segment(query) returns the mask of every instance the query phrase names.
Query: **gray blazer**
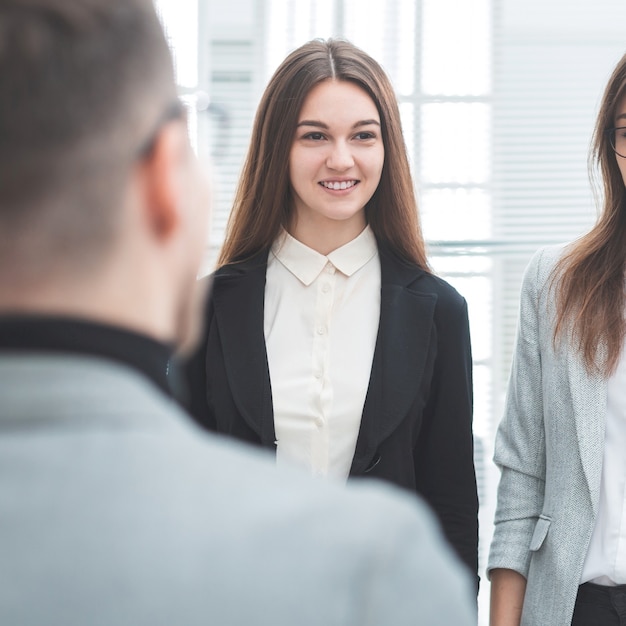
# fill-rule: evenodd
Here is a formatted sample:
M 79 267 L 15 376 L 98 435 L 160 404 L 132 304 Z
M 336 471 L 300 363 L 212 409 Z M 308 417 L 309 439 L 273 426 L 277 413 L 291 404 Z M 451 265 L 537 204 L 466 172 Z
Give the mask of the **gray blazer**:
M 494 459 L 501 470 L 494 534 L 488 568 L 509 568 L 528 578 L 522 618 L 523 626 L 569 626 L 598 506 L 604 439 L 604 423 L 606 408 L 606 381 L 599 376 L 589 375 L 575 350 L 564 340 L 554 347 L 553 336 L 555 313 L 554 298 L 550 288 L 551 272 L 563 249 L 554 247 L 539 251 L 528 266 L 523 283 L 517 343 L 504 416 L 497 435 Z
M 139 373 L 124 366 L 96 358 L 46 355 L 0 354 L 0 623 L 13 626 L 121 626 L 338 625 L 471 625 L 472 587 L 423 505 L 386 487 L 357 485 L 350 488 L 314 481 L 298 474 L 280 472 L 269 458 L 240 444 L 198 432 L 172 402 Z

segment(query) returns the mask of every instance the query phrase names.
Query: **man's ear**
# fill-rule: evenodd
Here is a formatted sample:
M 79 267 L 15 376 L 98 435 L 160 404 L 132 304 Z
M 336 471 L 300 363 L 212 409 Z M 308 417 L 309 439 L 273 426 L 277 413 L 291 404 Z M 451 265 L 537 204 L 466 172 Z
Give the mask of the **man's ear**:
M 149 227 L 158 239 L 167 239 L 175 231 L 180 221 L 181 199 L 184 169 L 189 157 L 188 137 L 185 125 L 178 121 L 173 121 L 163 127 L 156 137 L 149 153 L 143 157 L 138 166 L 145 201 L 144 206 L 145 217 Z

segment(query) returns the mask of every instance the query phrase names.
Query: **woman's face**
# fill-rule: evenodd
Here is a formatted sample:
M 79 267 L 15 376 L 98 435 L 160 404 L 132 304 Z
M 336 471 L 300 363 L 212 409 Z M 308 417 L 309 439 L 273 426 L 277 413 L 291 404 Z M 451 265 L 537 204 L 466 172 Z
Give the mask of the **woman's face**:
M 626 136 L 626 95 L 621 101 L 617 107 L 614 122 L 614 127 L 622 129 L 617 131 L 616 132 L 616 140 L 617 148 L 621 154 L 626 155 L 626 151 L 621 148 L 622 144 L 626 144 L 625 138 Z M 616 153 L 615 155 L 625 186 L 626 184 L 626 157 Z
M 311 90 L 303 103 L 289 157 L 289 171 L 294 200 L 295 219 L 298 229 L 311 228 L 354 227 L 354 236 L 358 235 L 366 224 L 364 209 L 379 184 L 384 160 L 384 149 L 378 111 L 372 99 L 363 89 L 351 82 L 328 80 L 317 85 Z

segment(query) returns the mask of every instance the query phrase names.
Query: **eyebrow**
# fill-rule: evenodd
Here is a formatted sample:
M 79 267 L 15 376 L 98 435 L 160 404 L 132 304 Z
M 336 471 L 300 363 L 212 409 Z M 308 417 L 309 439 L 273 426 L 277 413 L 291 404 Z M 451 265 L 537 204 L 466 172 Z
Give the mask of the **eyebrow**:
M 626 119 L 626 113 L 623 113 L 619 115 L 614 119 L 617 121 L 622 119 Z
M 323 129 L 328 130 L 329 126 L 323 122 L 315 120 L 303 120 L 297 124 L 297 127 L 305 126 L 309 126 Z M 380 126 L 380 124 L 377 120 L 373 119 L 369 119 L 356 122 L 352 127 L 353 129 L 358 128 L 363 126 L 374 125 Z

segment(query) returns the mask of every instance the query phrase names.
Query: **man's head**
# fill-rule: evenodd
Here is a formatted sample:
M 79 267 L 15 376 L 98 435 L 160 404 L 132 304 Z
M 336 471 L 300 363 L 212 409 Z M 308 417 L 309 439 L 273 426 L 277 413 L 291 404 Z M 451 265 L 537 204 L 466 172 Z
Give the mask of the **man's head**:
M 151 0 L 0 0 L 0 310 L 24 310 L 81 313 L 124 323 L 127 313 L 120 310 L 126 293 L 126 307 L 137 306 L 140 296 L 146 305 L 156 306 L 153 319 L 143 328 L 163 339 L 174 339 L 173 318 L 182 325 L 184 302 L 196 273 L 204 241 L 206 198 L 195 160 L 188 144 L 184 112 L 177 99 L 171 57 Z M 108 303 L 100 308 L 76 304 L 80 299 L 103 300 L 106 292 Z

